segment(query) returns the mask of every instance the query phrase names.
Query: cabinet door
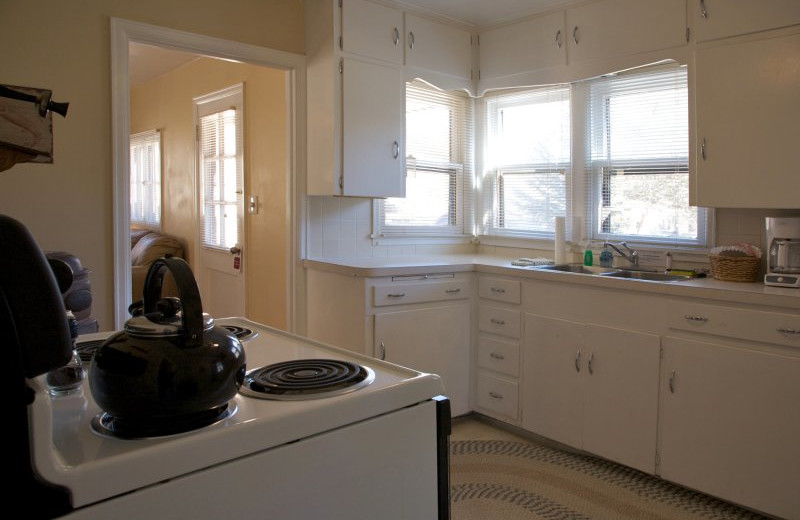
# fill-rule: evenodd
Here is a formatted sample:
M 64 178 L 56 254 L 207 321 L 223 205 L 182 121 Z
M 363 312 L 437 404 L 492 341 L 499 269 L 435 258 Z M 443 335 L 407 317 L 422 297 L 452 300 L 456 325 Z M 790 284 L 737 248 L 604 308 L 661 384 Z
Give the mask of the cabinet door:
M 581 428 L 583 409 L 584 379 L 581 373 L 586 371 L 587 352 L 582 350 L 582 327 L 580 323 L 528 314 L 525 318 L 524 327 L 522 394 L 522 424 L 525 429 L 576 448 L 581 448 Z
M 800 29 L 762 33 L 748 37 L 699 45 L 696 52 L 695 94 L 696 114 L 696 147 L 695 197 L 694 205 L 713 207 L 797 208 L 800 189 L 800 156 L 797 152 L 797 123 L 800 119 Z
M 663 341 L 664 350 L 660 423 L 661 477 L 781 517 L 798 519 L 800 496 L 797 492 L 800 474 L 800 358 L 734 348 L 714 343 L 667 337 Z
M 451 399 L 451 411 L 454 416 L 469 413 L 470 359 L 470 302 L 456 304 L 380 314 L 375 315 L 375 355 L 393 363 L 423 372 L 438 374 L 443 382 L 446 394 Z
M 405 195 L 404 157 L 403 146 L 404 85 L 399 67 L 379 65 L 346 58 L 343 62 L 342 111 L 343 134 L 342 141 L 343 150 L 342 161 L 342 195 L 354 196 L 401 197 Z
M 470 33 L 461 29 L 416 16 L 406 13 L 405 18 L 406 25 L 405 44 L 405 64 L 411 67 L 433 71 L 466 79 L 470 79 L 471 71 L 471 46 Z
M 800 22 L 800 3 L 796 0 L 690 0 L 692 7 L 692 15 L 694 23 L 695 39 L 699 42 L 777 28 L 786 27 Z
M 402 34 L 403 30 L 403 16 L 401 11 L 365 0 L 342 0 L 342 51 L 391 62 L 400 65 L 403 58 Z
M 594 325 L 586 325 L 583 330 L 583 343 L 587 352 L 586 366 L 587 378 L 584 411 L 583 449 L 590 452 L 652 474 L 655 470 L 660 344 L 660 336 Z
M 686 5 L 684 0 L 606 0 L 590 3 L 567 10 L 568 61 L 573 62 L 610 58 L 614 57 L 681 46 L 686 44 Z
M 566 64 L 566 37 L 564 29 L 564 11 L 554 13 L 486 31 L 480 34 L 479 54 L 480 58 L 480 78 L 484 80 Z

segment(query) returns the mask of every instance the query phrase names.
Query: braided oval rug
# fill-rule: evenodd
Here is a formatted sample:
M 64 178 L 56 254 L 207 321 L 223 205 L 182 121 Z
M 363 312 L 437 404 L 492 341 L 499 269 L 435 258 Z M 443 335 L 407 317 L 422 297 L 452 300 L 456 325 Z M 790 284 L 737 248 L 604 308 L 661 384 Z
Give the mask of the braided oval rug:
M 711 497 L 669 483 L 636 470 L 590 456 L 563 451 L 525 441 L 526 440 L 451 440 L 451 520 L 535 520 L 539 519 L 558 520 L 764 520 L 768 518 Z

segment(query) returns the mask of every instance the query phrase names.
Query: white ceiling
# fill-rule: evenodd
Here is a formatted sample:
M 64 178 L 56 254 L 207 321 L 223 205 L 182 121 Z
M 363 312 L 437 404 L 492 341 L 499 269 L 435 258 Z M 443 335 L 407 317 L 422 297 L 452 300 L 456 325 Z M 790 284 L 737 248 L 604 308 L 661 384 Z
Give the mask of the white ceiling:
M 394 4 L 423 13 L 449 19 L 471 27 L 481 28 L 534 14 L 575 2 L 577 0 L 396 0 Z M 129 70 L 131 88 L 157 77 L 199 57 L 196 55 L 143 44 L 130 43 Z

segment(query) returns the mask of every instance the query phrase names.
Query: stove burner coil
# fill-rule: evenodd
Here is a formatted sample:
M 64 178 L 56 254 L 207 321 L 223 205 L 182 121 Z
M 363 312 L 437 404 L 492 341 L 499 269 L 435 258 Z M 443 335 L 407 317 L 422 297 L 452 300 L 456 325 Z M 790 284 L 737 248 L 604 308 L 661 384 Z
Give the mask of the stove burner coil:
M 75 347 L 75 348 L 83 364 L 86 365 L 90 364 L 95 353 L 104 342 L 106 340 L 88 340 L 90 341 L 78 342 Z
M 227 330 L 235 336 L 240 341 L 254 338 L 258 334 L 252 330 L 248 328 L 236 325 L 221 325 L 221 327 Z
M 244 395 L 266 399 L 287 400 L 298 400 L 337 395 L 355 390 L 374 382 L 375 374 L 371 369 L 345 361 L 329 359 L 306 359 L 282 362 L 265 366 L 248 372 L 240 391 Z
M 189 432 L 217 423 L 233 415 L 237 409 L 236 404 L 226 404 L 222 406 L 188 416 L 163 419 L 141 420 L 130 420 L 113 416 L 107 413 L 100 413 L 91 420 L 91 428 L 98 434 L 119 439 L 138 439 L 168 436 Z

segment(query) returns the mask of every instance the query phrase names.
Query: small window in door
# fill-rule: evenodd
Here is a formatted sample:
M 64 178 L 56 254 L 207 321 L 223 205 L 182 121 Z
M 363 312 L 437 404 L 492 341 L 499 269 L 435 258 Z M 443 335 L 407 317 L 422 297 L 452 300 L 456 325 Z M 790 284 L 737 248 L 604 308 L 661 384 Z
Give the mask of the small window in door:
M 197 108 L 198 132 L 198 162 L 200 189 L 200 203 L 201 239 L 203 247 L 224 250 L 229 250 L 241 242 L 242 223 L 243 169 L 243 124 L 242 120 L 243 96 L 241 85 L 194 100 Z
M 130 135 L 130 219 L 131 223 L 150 229 L 159 230 L 161 221 L 161 142 L 159 130 L 151 130 Z

